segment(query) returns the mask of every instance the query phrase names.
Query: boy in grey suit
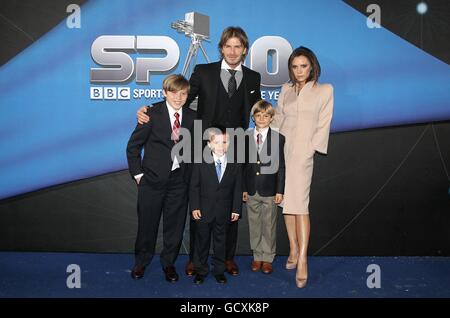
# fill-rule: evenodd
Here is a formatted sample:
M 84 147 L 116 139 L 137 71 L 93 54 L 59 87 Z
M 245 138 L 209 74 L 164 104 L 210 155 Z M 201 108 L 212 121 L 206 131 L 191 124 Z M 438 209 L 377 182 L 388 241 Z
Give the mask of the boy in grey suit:
M 276 251 L 276 236 L 277 206 L 283 199 L 285 175 L 284 148 L 285 140 L 284 136 L 272 130 L 269 126 L 273 119 L 274 111 L 272 104 L 260 99 L 252 108 L 251 112 L 255 125 L 255 129 L 250 131 L 248 135 L 246 148 L 247 152 L 243 186 L 243 201 L 247 203 L 247 207 L 250 235 L 250 242 L 254 258 L 251 265 L 251 270 L 255 272 L 261 270 L 265 275 L 273 272 L 272 264 Z

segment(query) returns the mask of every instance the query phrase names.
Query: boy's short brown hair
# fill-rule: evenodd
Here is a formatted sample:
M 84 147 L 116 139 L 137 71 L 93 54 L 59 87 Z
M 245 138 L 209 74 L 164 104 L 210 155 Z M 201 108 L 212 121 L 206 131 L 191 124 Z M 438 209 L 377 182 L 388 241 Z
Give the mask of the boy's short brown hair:
M 253 106 L 251 110 L 251 115 L 253 116 L 257 113 L 261 112 L 265 112 L 266 113 L 272 117 L 275 115 L 275 110 L 272 105 L 272 104 L 264 100 L 258 100 Z
M 182 75 L 180 74 L 171 74 L 164 79 L 163 84 L 163 90 L 167 92 L 175 92 L 186 89 L 189 91 L 190 87 L 189 81 Z

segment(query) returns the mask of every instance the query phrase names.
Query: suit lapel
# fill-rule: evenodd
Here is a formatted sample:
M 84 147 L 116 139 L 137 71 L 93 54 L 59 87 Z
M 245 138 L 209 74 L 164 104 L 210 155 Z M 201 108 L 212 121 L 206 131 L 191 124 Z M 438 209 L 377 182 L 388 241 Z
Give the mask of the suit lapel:
M 215 100 L 217 95 L 218 85 L 222 82 L 220 78 L 221 68 L 221 61 L 218 62 L 214 63 L 211 64 L 212 70 L 210 74 L 211 95 L 214 99 Z M 216 109 L 216 105 L 215 101 L 212 105 L 207 105 L 204 107 L 212 107 L 212 108 L 211 115 L 212 113 L 211 119 L 214 119 Z
M 265 154 L 270 155 L 270 151 L 271 135 L 271 131 L 269 127 L 269 129 L 267 133 L 267 135 L 262 147 L 261 151 L 264 151 Z
M 243 83 L 244 95 L 244 107 L 245 107 L 244 111 L 245 117 L 247 121 L 245 124 L 248 125 L 248 121 L 249 117 L 246 114 L 248 114 L 250 113 L 250 109 L 249 94 L 247 86 L 247 80 L 249 79 L 248 70 L 243 64 L 242 66 L 243 74 L 242 85 Z
M 308 100 L 312 94 L 311 94 L 314 87 L 314 85 L 313 81 L 308 81 L 310 82 L 307 82 L 300 92 L 297 98 L 297 112 L 299 112 L 303 106 L 304 105 L 309 105 L 312 104 L 308 102 Z
M 173 140 L 171 138 L 172 134 L 172 130 L 169 112 L 168 111 L 166 102 L 162 102 L 161 113 L 162 115 L 162 119 L 164 123 L 164 128 L 165 134 L 163 135 L 169 136 L 169 142 L 172 146 L 174 144 Z
M 221 181 L 221 182 L 231 173 L 232 167 L 233 165 L 230 163 L 228 161 L 225 169 L 225 173 L 224 171 Z
M 191 128 L 192 123 L 193 119 L 191 116 L 190 112 L 186 111 L 185 107 L 183 110 L 182 119 L 180 127 L 187 129 Z M 183 138 L 183 135 L 180 135 L 180 142 Z
M 215 166 L 215 162 L 213 161 L 212 163 L 208 163 L 207 165 L 208 169 L 213 176 L 216 181 L 217 185 L 218 184 L 220 183 L 218 179 Z M 222 178 L 223 180 L 223 177 Z
M 251 134 L 248 135 L 248 145 L 249 143 L 247 159 L 245 160 L 251 160 L 258 159 L 259 153 L 258 155 L 257 148 L 257 143 L 256 145 L 254 134 L 256 129 L 255 127 Z
M 181 124 L 180 126 L 184 128 L 189 128 L 191 121 L 190 113 L 184 109 L 183 110 L 183 114 Z

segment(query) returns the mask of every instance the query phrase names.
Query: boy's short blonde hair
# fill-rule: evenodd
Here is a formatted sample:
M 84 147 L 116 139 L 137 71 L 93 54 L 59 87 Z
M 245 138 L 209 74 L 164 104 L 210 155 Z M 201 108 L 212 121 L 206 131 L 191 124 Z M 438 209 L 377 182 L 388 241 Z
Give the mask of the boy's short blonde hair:
M 258 100 L 253 106 L 251 110 L 251 115 L 253 116 L 258 113 L 263 112 L 264 112 L 271 116 L 272 118 L 275 114 L 275 110 L 272 105 L 272 104 L 264 100 Z
M 164 79 L 163 84 L 163 90 L 167 92 L 175 92 L 186 89 L 189 91 L 190 87 L 189 81 L 182 75 L 180 74 L 171 74 Z

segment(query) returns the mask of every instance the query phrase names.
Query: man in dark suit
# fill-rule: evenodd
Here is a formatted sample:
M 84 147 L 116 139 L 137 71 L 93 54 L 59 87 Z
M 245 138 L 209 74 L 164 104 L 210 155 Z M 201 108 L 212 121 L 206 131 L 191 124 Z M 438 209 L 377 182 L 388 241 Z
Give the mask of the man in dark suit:
M 260 74 L 242 65 L 248 52 L 249 42 L 246 33 L 239 27 L 228 27 L 223 32 L 218 45 L 222 60 L 214 63 L 196 65 L 190 80 L 191 87 L 186 106 L 189 106 L 198 96 L 197 113 L 197 118 L 202 120 L 202 129 L 207 129 L 213 124 L 219 124 L 227 128 L 248 128 L 251 107 L 261 98 L 260 86 L 261 78 Z M 234 222 L 229 228 L 226 251 L 226 271 L 233 275 L 238 275 L 238 267 L 234 260 L 236 250 L 238 229 L 238 223 Z M 190 227 L 190 260 L 186 267 L 186 272 L 190 277 L 194 273 L 192 260 L 195 236 L 195 223 L 191 218 Z M 148 107 L 144 106 L 139 109 L 137 116 L 140 123 L 148 122 L 149 118 L 145 113 Z
M 196 224 L 195 231 L 195 242 L 193 262 L 196 273 L 193 283 L 202 284 L 209 271 L 209 267 L 207 261 L 212 237 L 214 249 L 213 262 L 214 268 L 213 273 L 218 283 L 227 283 L 224 275 L 225 267 L 227 232 L 228 227 L 239 219 L 242 203 L 242 174 L 241 165 L 233 162 L 226 155 L 230 138 L 224 127 L 208 128 L 208 146 L 211 150 L 210 164 L 206 161 L 198 164 L 194 164 L 190 186 L 189 197 L 193 220 Z
M 137 279 L 144 277 L 145 268 L 151 261 L 154 254 L 161 214 L 164 214 L 163 221 L 163 249 L 160 256 L 161 264 L 167 281 L 174 282 L 179 279 L 174 266 L 182 241 L 186 216 L 188 193 L 188 185 L 190 177 L 190 165 L 182 161 L 183 152 L 176 156 L 172 157 L 172 150 L 175 144 L 182 141 L 181 129 L 188 129 L 192 131 L 196 113 L 188 108 L 183 108 L 188 96 L 189 82 L 181 75 L 170 75 L 163 81 L 163 94 L 167 100 L 154 104 L 149 111 L 151 118 L 149 122 L 137 125 L 129 140 L 127 148 L 127 156 L 130 173 L 138 185 L 138 231 L 135 246 L 135 265 L 131 274 L 132 278 Z M 141 152 L 144 148 L 144 156 L 141 160 Z

